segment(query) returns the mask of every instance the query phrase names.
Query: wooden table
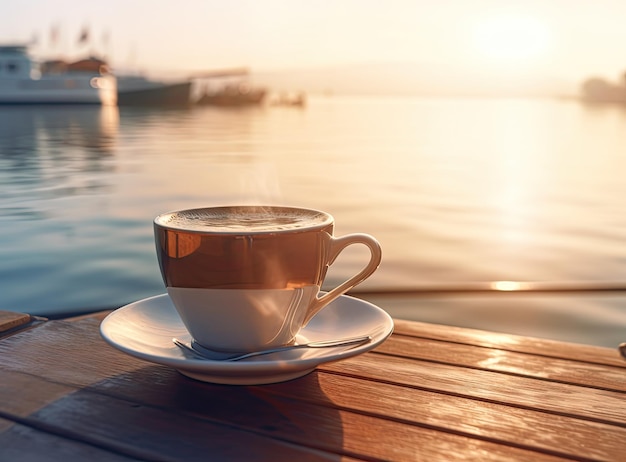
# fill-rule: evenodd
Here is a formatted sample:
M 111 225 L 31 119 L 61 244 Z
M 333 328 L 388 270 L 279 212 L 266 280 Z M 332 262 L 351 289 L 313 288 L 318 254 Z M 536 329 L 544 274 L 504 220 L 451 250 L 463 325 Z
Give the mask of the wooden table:
M 451 327 L 396 320 L 394 335 L 374 351 L 340 362 L 325 365 L 303 378 L 278 384 L 259 386 L 231 386 L 207 384 L 189 379 L 170 368 L 135 359 L 112 348 L 100 338 L 98 326 L 105 313 L 68 320 L 42 322 L 26 316 L 3 313 L 0 322 L 0 374 L 0 461 L 53 460 L 123 461 L 132 460 L 393 460 L 453 461 L 458 460 L 626 460 L 626 362 L 619 357 L 616 350 Z

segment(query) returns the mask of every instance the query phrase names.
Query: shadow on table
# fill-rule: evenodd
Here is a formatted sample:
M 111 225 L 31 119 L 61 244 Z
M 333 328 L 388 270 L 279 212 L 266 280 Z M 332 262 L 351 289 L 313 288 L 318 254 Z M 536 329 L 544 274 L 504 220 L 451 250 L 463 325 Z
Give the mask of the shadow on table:
M 35 421 L 43 421 L 57 426 L 70 437 L 126 456 L 157 460 L 205 460 L 212 457 L 239 460 L 263 459 L 268 456 L 277 460 L 307 459 L 312 456 L 339 460 L 343 445 L 342 417 L 319 387 L 316 371 L 300 379 L 275 385 L 253 386 L 231 386 L 210 384 L 189 379 L 172 369 L 164 366 L 150 365 L 143 368 L 113 376 L 68 395 L 44 407 L 31 416 Z

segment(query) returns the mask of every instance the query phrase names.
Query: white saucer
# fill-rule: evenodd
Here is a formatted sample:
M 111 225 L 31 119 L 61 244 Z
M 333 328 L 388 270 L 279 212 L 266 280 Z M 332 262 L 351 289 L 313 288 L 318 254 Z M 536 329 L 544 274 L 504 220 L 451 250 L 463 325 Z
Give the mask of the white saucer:
M 373 349 L 384 341 L 393 332 L 393 320 L 384 310 L 368 302 L 348 296 L 342 296 L 332 302 L 313 318 L 297 337 L 297 343 L 328 340 L 365 335 L 371 335 L 372 342 L 352 348 L 341 347 L 313 349 L 297 349 L 249 359 L 238 362 L 226 362 L 198 359 L 193 359 L 172 343 L 173 336 L 187 341 L 191 339 L 168 295 L 164 294 L 135 302 L 118 309 L 107 316 L 100 326 L 101 335 L 109 344 L 126 353 L 144 360 L 173 367 L 186 376 L 205 382 L 245 385 L 274 383 L 293 379 L 311 372 L 318 365 L 351 357 Z

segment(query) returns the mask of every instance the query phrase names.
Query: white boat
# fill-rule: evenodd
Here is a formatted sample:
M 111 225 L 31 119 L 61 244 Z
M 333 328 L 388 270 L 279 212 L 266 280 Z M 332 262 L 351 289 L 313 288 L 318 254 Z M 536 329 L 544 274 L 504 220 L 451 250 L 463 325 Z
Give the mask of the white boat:
M 28 52 L 28 47 L 23 45 L 2 45 L 0 49 L 0 104 L 88 104 L 115 105 L 117 101 L 117 82 L 115 76 L 110 73 L 105 62 L 96 58 L 90 57 L 76 62 L 68 63 L 61 61 L 51 61 L 40 63 L 32 59 Z

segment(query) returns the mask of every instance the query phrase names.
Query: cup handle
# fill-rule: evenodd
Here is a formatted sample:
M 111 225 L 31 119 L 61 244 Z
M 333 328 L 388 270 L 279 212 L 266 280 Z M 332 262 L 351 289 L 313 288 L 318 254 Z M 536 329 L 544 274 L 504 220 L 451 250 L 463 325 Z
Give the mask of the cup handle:
M 322 308 L 343 294 L 369 277 L 378 267 L 382 258 L 382 251 L 380 245 L 376 239 L 370 235 L 357 233 L 343 236 L 338 238 L 332 237 L 330 243 L 328 265 L 332 265 L 340 253 L 348 246 L 354 244 L 363 244 L 369 248 L 370 252 L 370 259 L 367 265 L 357 274 L 322 296 L 315 299 L 309 308 L 304 319 L 303 326 L 307 324 Z

